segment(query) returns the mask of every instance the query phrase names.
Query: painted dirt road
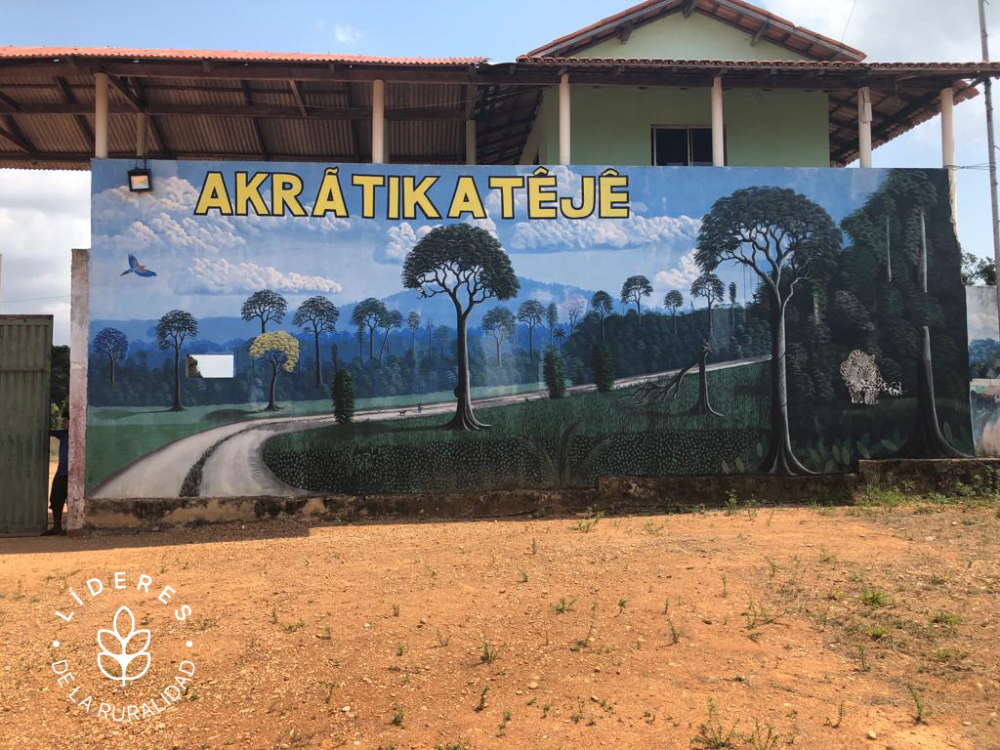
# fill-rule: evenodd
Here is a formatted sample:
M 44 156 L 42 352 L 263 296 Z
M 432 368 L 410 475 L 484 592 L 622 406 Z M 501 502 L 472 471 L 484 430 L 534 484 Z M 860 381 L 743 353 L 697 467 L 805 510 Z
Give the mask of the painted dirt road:
M 282 482 L 266 467 L 263 458 L 263 448 L 268 439 L 276 435 L 311 430 L 335 424 L 333 414 L 266 418 L 218 427 L 174 442 L 144 456 L 94 489 L 89 497 L 100 499 L 158 499 L 180 496 L 184 481 L 192 467 L 202 460 L 199 497 L 289 496 L 310 494 Z M 413 407 L 394 407 L 358 411 L 354 421 L 388 420 L 451 414 L 455 409 L 454 401 Z M 544 390 L 473 400 L 477 408 L 501 406 L 547 397 Z M 619 389 L 676 375 L 679 369 L 618 380 L 614 387 Z M 709 372 L 768 361 L 767 356 L 708 365 Z M 568 394 L 584 393 L 596 390 L 595 384 L 568 387 Z

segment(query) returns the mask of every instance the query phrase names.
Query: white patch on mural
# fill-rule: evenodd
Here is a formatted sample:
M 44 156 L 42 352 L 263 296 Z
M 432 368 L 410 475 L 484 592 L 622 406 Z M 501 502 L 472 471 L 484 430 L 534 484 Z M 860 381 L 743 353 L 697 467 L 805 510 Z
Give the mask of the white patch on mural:
M 189 270 L 188 283 L 181 293 L 195 294 L 199 293 L 220 295 L 233 294 L 247 294 L 264 288 L 286 294 L 324 293 L 335 294 L 343 291 L 343 287 L 334 280 L 318 276 L 305 275 L 295 272 L 285 273 L 271 266 L 263 266 L 250 262 L 232 263 L 223 258 L 214 259 L 196 258 Z

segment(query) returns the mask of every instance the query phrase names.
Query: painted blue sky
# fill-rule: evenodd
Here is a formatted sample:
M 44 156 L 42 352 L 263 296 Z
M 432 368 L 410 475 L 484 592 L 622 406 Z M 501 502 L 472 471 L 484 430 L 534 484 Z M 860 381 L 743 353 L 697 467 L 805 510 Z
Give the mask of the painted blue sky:
M 283 293 L 292 306 L 312 294 L 324 294 L 341 306 L 372 296 L 384 298 L 403 290 L 400 278 L 404 257 L 421 236 L 447 221 L 405 221 L 385 219 L 384 192 L 372 220 L 359 217 L 360 189 L 350 185 L 351 174 L 440 175 L 428 195 L 444 213 L 458 175 L 470 173 L 468 167 L 340 165 L 340 174 L 351 217 L 284 217 L 193 215 L 206 172 L 220 170 L 231 186 L 236 171 L 287 171 L 303 179 L 302 202 L 308 212 L 327 165 L 270 163 L 152 162 L 154 189 L 150 194 L 131 194 L 121 182 L 130 161 L 98 164 L 93 173 L 92 317 L 103 320 L 150 319 L 178 307 L 200 316 L 237 315 L 244 297 L 264 287 Z M 824 206 L 837 223 L 864 202 L 886 173 L 882 170 L 692 169 L 622 168 L 628 177 L 631 214 L 627 219 L 527 219 L 525 191 L 516 193 L 514 219 L 500 219 L 498 194 L 487 185 L 489 175 L 529 174 L 532 167 L 480 167 L 472 170 L 489 217 L 471 221 L 498 237 L 510 255 L 516 274 L 537 281 L 588 290 L 605 289 L 615 297 L 627 275 L 642 274 L 651 279 L 655 291 L 647 306 L 658 307 L 667 291 L 678 288 L 686 295 L 699 271 L 692 257 L 701 220 L 717 199 L 753 185 L 790 187 Z M 602 167 L 553 168 L 561 195 L 579 197 L 580 175 L 599 175 Z M 129 252 L 158 276 L 145 278 L 124 272 Z M 724 282 L 744 280 L 741 268 L 723 266 L 718 272 Z
M 509 60 L 541 44 L 624 9 L 634 0 L 582 0 L 547 2 L 516 0 L 488 4 L 441 0 L 350 3 L 339 0 L 301 0 L 289 9 L 259 0 L 212 3 L 176 0 L 159 13 L 137 12 L 135 3 L 124 0 L 27 2 L 0 0 L 0 43 L 18 45 L 82 45 L 337 52 L 398 55 L 483 55 L 495 60 Z M 86 172 L 0 170 L 0 250 L 4 255 L 0 313 L 44 312 L 54 314 L 56 343 L 68 342 L 69 248 L 89 245 L 90 184 Z M 972 60 L 980 56 L 975 2 L 947 3 L 935 0 L 756 0 L 757 4 L 791 21 L 862 49 L 874 61 Z M 987 159 L 983 96 L 956 109 L 959 199 L 958 226 L 963 249 L 981 255 L 992 254 L 988 179 L 983 167 Z M 934 167 L 940 165 L 940 131 L 937 117 L 874 152 L 876 167 Z M 996 39 L 1000 38 L 1000 13 L 988 5 L 990 31 L 996 56 Z M 527 260 L 518 271 L 527 274 L 535 270 Z

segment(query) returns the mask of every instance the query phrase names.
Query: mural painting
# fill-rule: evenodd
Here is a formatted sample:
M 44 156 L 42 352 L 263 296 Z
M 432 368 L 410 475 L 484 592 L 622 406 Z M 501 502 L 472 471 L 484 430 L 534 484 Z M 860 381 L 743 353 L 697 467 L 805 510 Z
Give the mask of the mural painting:
M 979 456 L 1000 457 L 1000 348 L 996 288 L 991 286 L 971 286 L 966 288 L 967 295 L 971 417 L 975 454 Z
M 96 161 L 93 175 L 88 442 L 88 494 L 122 498 L 438 492 L 593 485 L 598 476 L 768 472 L 785 475 L 848 471 L 860 457 L 951 456 L 972 452 L 966 357 L 966 303 L 949 209 L 947 175 L 941 170 L 893 170 L 411 166 L 182 162 L 151 162 L 153 191 L 131 194 L 123 183 L 130 161 Z

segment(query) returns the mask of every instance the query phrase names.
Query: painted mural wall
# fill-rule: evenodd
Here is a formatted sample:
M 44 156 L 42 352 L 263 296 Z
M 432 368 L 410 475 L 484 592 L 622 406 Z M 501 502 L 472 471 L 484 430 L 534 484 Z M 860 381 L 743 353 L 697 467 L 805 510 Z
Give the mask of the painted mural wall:
M 974 286 L 966 288 L 967 300 L 970 380 L 970 402 L 973 437 L 976 456 L 1000 457 L 1000 344 L 998 328 L 997 289 L 991 286 Z
M 111 498 L 442 492 L 591 485 L 601 475 L 843 472 L 865 457 L 957 455 L 971 450 L 965 297 L 943 170 L 907 170 L 387 166 L 259 163 L 151 162 L 153 191 L 130 194 L 125 181 L 131 162 L 109 160 L 93 166 L 87 494 Z

